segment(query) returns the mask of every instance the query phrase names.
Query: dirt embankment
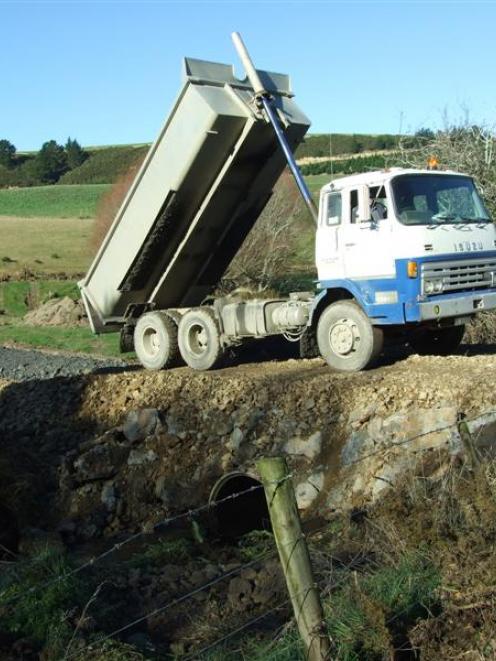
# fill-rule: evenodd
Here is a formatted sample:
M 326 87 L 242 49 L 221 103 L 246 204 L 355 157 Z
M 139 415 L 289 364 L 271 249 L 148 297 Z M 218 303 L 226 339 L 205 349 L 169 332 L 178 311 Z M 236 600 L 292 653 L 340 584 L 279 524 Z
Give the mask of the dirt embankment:
M 238 366 L 210 373 L 195 373 L 186 368 L 156 373 L 129 368 L 110 374 L 91 374 L 20 382 L 0 381 L 0 503 L 18 519 L 2 529 L 0 543 L 26 549 L 37 538 L 53 540 L 85 557 L 139 530 L 149 532 L 166 517 L 205 504 L 218 477 L 238 471 L 256 474 L 255 460 L 261 455 L 284 454 L 288 457 L 302 510 L 325 519 L 334 518 L 334 530 L 351 530 L 350 536 L 332 534 L 332 549 L 343 557 L 391 557 L 391 548 L 416 549 L 431 541 L 435 554 L 447 558 L 440 571 L 446 590 L 436 597 L 436 608 L 443 608 L 442 614 L 422 622 L 409 633 L 408 640 L 429 651 L 425 658 L 439 658 L 471 649 L 479 630 L 489 639 L 494 619 L 490 605 L 471 610 L 480 600 L 481 586 L 492 582 L 493 509 L 484 509 L 493 480 L 480 482 L 480 495 L 463 477 L 456 491 L 444 489 L 448 483 L 439 469 L 463 463 L 462 448 L 456 441 L 456 421 L 460 413 L 472 419 L 488 413 L 487 424 L 494 426 L 496 355 L 440 358 L 411 357 L 372 371 L 351 375 L 332 373 L 321 360 L 294 360 Z M 227 571 L 239 558 L 239 549 L 221 549 L 201 541 L 201 560 L 180 542 L 155 566 L 150 567 L 151 554 L 163 547 L 146 539 L 147 555 L 128 566 L 127 559 L 112 556 L 113 588 L 105 598 L 119 616 L 113 625 L 98 615 L 98 627 L 114 629 Z M 189 601 L 183 610 L 147 620 L 141 631 L 126 638 L 129 643 L 140 637 L 179 653 L 219 636 L 221 622 L 234 629 L 241 613 L 250 616 L 281 600 L 285 591 L 275 562 L 254 571 L 250 568 L 195 604 L 194 632 L 185 624 L 191 622 Z M 459 578 L 471 569 L 471 548 L 476 549 L 479 568 L 468 583 Z M 417 462 L 424 471 L 414 490 L 408 481 Z M 353 601 L 370 598 L 350 579 Z M 402 440 L 417 433 L 420 441 L 409 450 Z M 460 624 L 467 627 L 467 636 L 461 643 L 454 640 Z M 202 618 L 211 626 L 199 634 L 196 622 Z M 391 632 L 384 647 L 393 645 L 396 632 Z M 483 608 L 484 626 L 474 619 Z M 402 627 L 414 627 L 415 614 Z M 456 600 L 448 589 L 457 586 Z M 79 632 L 84 640 L 91 634 Z
M 108 534 L 159 520 L 168 513 L 205 502 L 215 481 L 227 472 L 241 470 L 255 474 L 255 461 L 260 455 L 286 453 L 295 473 L 300 500 L 328 510 L 333 505 L 324 498 L 341 479 L 344 463 L 353 463 L 364 449 L 380 445 L 382 435 L 393 440 L 401 435 L 398 425 L 410 425 L 412 432 L 423 431 L 429 413 L 433 428 L 447 420 L 453 425 L 459 413 L 471 418 L 496 409 L 494 386 L 496 356 L 456 356 L 445 358 L 411 356 L 407 359 L 373 371 L 350 375 L 331 373 L 320 359 L 244 365 L 210 373 L 195 373 L 185 368 L 156 373 L 133 369 L 116 373 L 5 384 L 0 393 L 0 432 L 3 450 L 23 457 L 26 474 L 42 475 L 42 491 L 62 498 L 64 513 L 87 522 L 92 509 L 98 513 L 95 534 Z M 156 409 L 157 423 L 149 434 L 130 440 L 123 434 L 122 425 L 131 410 Z M 117 501 L 124 500 L 125 504 L 101 515 L 103 489 L 112 490 Z M 317 484 L 318 500 L 308 495 L 308 482 Z M 366 485 L 357 490 L 356 504 L 368 494 Z

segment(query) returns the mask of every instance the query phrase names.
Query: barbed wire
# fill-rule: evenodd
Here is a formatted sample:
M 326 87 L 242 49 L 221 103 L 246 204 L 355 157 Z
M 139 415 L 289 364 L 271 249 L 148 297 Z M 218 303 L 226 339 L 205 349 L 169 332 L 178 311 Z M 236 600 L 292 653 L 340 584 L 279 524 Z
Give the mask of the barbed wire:
M 101 561 L 128 544 L 150 533 L 144 530 L 140 530 L 120 542 L 113 544 L 113 546 L 73 569 L 69 571 L 52 578 L 42 581 L 18 594 L 13 595 L 11 598 L 0 602 L 0 607 L 8 607 L 22 598 L 37 592 L 59 582 L 65 581 L 72 577 L 89 568 L 94 566 Z M 191 519 L 201 513 L 214 509 L 220 505 L 264 488 L 262 484 L 259 484 L 217 500 L 209 502 L 197 508 L 189 510 L 167 518 L 157 523 L 153 526 L 153 531 L 155 532 L 171 525 L 181 520 L 187 519 Z M 290 478 L 287 475 L 276 483 L 280 484 Z M 0 600 L 3 594 L 0 591 Z M 36 559 L 32 564 L 36 564 Z M 9 590 L 11 586 L 6 589 Z
M 258 557 L 251 561 L 226 572 L 202 585 L 195 588 L 189 592 L 176 598 L 157 608 L 137 618 L 95 641 L 86 646 L 81 650 L 76 651 L 67 657 L 67 659 L 73 659 L 90 650 L 97 645 L 101 645 L 104 642 L 148 619 L 164 612 L 173 606 L 176 606 L 184 602 L 207 589 L 239 573 L 245 569 L 253 567 L 269 557 L 277 555 L 275 551 L 269 551 L 263 553 Z
M 143 615 L 88 646 L 83 650 L 79 650 L 67 657 L 69 659 L 79 656 L 82 652 L 115 636 L 155 615 L 162 613 L 174 605 L 178 605 L 197 594 L 230 577 L 262 561 L 271 555 L 275 555 L 275 551 L 267 553 L 256 559 L 227 572 L 156 609 Z M 66 580 L 95 565 L 123 547 L 149 533 L 148 531 L 141 530 L 114 544 L 108 549 L 71 570 L 30 587 L 0 603 L 0 607 L 8 607 L 20 599 L 33 594 L 52 585 Z M 489 415 L 496 413 L 494 409 L 480 413 L 472 418 L 464 418 L 456 423 L 447 424 L 437 428 L 428 430 L 402 440 L 394 442 L 389 446 L 382 446 L 373 451 L 347 463 L 344 468 L 358 464 L 379 454 L 383 454 L 393 448 L 405 445 L 426 436 L 449 430 L 456 431 L 461 435 L 460 422 L 469 423 Z M 153 525 L 154 532 L 167 527 L 181 520 L 190 519 L 206 511 L 212 510 L 222 504 L 265 488 L 263 484 L 256 484 L 246 489 L 167 518 Z M 278 605 L 228 634 L 194 655 L 202 654 L 282 607 Z M 294 473 L 290 473 L 276 482 L 278 485 L 289 479 L 302 477 Z M 439 449 L 441 445 L 437 444 L 421 450 Z M 401 611 L 391 618 L 391 622 L 401 616 Z M 311 534 L 321 532 L 327 524 Z M 327 465 L 319 467 L 324 470 L 331 468 Z M 13 587 L 9 586 L 4 593 Z M 188 655 L 187 659 L 194 658 Z
M 390 446 L 382 446 L 376 450 L 346 464 L 346 467 L 358 464 L 378 454 L 382 454 L 395 447 L 402 446 L 426 436 L 448 430 L 455 431 L 461 436 L 460 423 L 466 423 L 473 422 L 487 415 L 495 414 L 496 410 L 490 410 L 481 413 L 471 418 L 463 418 L 455 423 L 448 424 L 437 428 L 425 431 L 403 440 L 395 442 Z M 244 624 L 199 650 L 186 656 L 184 661 L 190 661 L 201 658 L 201 656 L 236 635 L 249 628 L 291 602 L 288 599 Z M 386 625 L 390 624 L 399 618 L 411 608 L 410 604 L 386 620 Z M 327 594 L 331 592 L 348 580 L 348 576 L 346 573 L 342 580 L 331 586 L 327 585 L 325 591 Z M 434 449 L 440 449 L 440 445 L 437 444 L 429 447 L 422 448 L 422 451 L 428 451 Z M 291 478 L 300 477 L 292 473 L 287 477 Z M 344 569 L 349 570 L 354 561 L 353 561 Z M 320 468 L 329 469 L 329 465 Z M 322 528 L 320 529 L 314 532 L 321 532 Z
M 50 586 L 58 582 L 64 581 L 93 566 L 128 544 L 150 533 L 144 530 L 140 530 L 122 541 L 116 543 L 110 548 L 70 571 L 40 583 L 4 601 L 0 605 L 4 607 L 11 605 L 23 597 Z M 264 484 L 258 484 L 220 499 L 209 502 L 197 508 L 186 511 L 160 521 L 153 526 L 153 533 L 181 520 L 192 518 L 197 515 L 215 508 L 222 504 L 264 488 Z M 360 463 L 380 454 L 384 453 L 396 447 L 400 447 L 426 436 L 448 430 L 455 430 L 459 432 L 459 423 L 454 423 L 426 431 L 403 440 L 395 442 L 388 446 L 382 446 L 371 452 L 347 463 L 343 468 L 347 468 Z M 486 415 L 496 414 L 495 410 L 491 409 L 471 418 L 464 418 L 460 422 L 470 423 Z M 304 479 L 305 475 L 300 475 L 290 472 L 287 476 L 277 481 L 278 485 L 289 479 Z M 439 449 L 439 445 L 435 445 L 428 448 L 422 448 L 423 451 Z M 333 467 L 329 464 L 320 467 L 321 470 L 328 470 Z M 318 493 L 320 489 L 313 485 Z
M 201 658 L 201 656 L 231 638 L 252 626 L 280 609 L 290 605 L 291 601 L 289 598 L 281 602 L 276 606 L 272 608 L 260 615 L 252 619 L 197 651 L 191 653 L 184 658 L 183 661 L 190 661 Z M 343 565 L 342 571 L 344 575 L 340 580 L 330 584 L 326 583 L 326 593 L 330 593 L 345 583 L 348 578 L 347 572 L 355 566 L 356 556 L 348 563 Z M 295 596 L 307 593 L 308 588 L 295 594 Z M 317 583 L 312 586 L 312 589 L 322 587 Z M 324 527 L 312 533 L 317 535 Z M 293 616 L 291 619 L 294 620 Z
M 375 450 L 364 455 L 356 459 L 348 461 L 341 469 L 345 470 L 350 467 L 361 463 L 366 460 L 378 455 L 387 453 L 397 447 L 400 447 L 408 444 L 423 437 L 449 430 L 455 431 L 461 436 L 462 434 L 459 429 L 460 423 L 467 423 L 474 422 L 480 418 L 488 415 L 492 415 L 496 414 L 496 410 L 493 409 L 483 412 L 471 418 L 463 418 L 455 423 L 447 424 L 437 428 L 428 430 L 402 440 L 393 442 L 389 445 L 382 445 Z M 322 471 L 326 471 L 336 467 L 336 465 L 326 464 L 319 464 L 318 468 Z M 442 448 L 440 444 L 437 444 L 420 449 L 423 451 L 433 450 Z M 299 474 L 292 472 L 289 477 L 300 479 L 305 479 L 305 475 L 301 473 Z M 318 491 L 321 491 L 315 485 L 311 485 Z
M 66 656 L 66 659 L 70 659 L 75 658 L 84 652 L 88 651 L 93 647 L 106 641 L 136 625 L 181 603 L 204 591 L 212 586 L 240 573 L 244 570 L 257 565 L 264 561 L 277 556 L 279 550 L 275 549 L 270 551 L 266 551 L 262 553 L 256 558 L 222 574 L 181 596 L 172 600 L 161 606 L 133 620 L 101 638 L 84 647 L 82 650 L 78 650 L 71 654 Z M 283 544 L 279 544 L 279 548 L 292 545 L 295 547 L 307 536 L 303 534 L 295 540 Z M 321 527 L 313 531 L 310 536 L 317 534 L 326 528 L 328 524 L 323 524 Z M 275 482 L 279 484 L 288 479 L 288 475 L 284 478 Z M 317 585 L 313 585 L 310 589 L 314 589 Z M 308 592 L 309 588 L 304 591 Z

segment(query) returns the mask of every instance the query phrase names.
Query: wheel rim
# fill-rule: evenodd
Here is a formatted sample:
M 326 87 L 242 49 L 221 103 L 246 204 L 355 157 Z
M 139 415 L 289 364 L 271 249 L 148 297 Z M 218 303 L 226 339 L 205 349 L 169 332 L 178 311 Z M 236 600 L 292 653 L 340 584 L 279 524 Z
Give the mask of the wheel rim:
M 332 351 L 337 355 L 344 358 L 348 357 L 356 351 L 360 342 L 360 335 L 359 330 L 355 322 L 351 319 L 345 318 L 341 318 L 332 325 L 329 332 L 329 341 Z
M 152 358 L 158 354 L 160 350 L 160 338 L 158 333 L 155 328 L 148 327 L 145 331 L 143 335 L 143 339 L 142 343 L 143 349 L 147 357 Z
M 187 333 L 187 338 L 188 350 L 194 357 L 200 357 L 207 353 L 209 347 L 207 331 L 203 325 L 194 323 L 190 326 Z

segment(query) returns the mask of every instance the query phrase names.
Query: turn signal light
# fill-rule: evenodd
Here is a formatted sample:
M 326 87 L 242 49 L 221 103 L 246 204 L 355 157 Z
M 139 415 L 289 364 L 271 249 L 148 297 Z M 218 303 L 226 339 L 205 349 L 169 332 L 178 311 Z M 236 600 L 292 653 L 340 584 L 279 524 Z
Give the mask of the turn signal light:
M 416 278 L 418 274 L 418 265 L 416 261 L 409 261 L 407 264 L 407 274 L 409 278 Z
M 439 162 L 436 156 L 431 156 L 428 158 L 427 165 L 427 169 L 430 170 L 437 170 L 439 166 Z

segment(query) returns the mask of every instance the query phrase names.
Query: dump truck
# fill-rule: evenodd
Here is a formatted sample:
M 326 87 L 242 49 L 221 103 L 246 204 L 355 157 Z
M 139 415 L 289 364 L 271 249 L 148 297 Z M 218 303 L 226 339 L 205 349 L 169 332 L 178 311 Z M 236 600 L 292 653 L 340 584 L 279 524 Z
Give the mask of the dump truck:
M 275 335 L 299 343 L 301 356 L 321 355 L 333 369 L 355 371 L 371 366 L 383 351 L 384 341 L 393 338 L 408 342 L 418 353 L 452 353 L 462 340 L 465 325 L 477 312 L 496 308 L 496 231 L 474 180 L 465 174 L 433 169 L 418 170 L 394 168 L 336 179 L 322 187 L 317 208 L 293 155 L 311 124 L 295 103 L 288 76 L 256 69 L 239 34 L 234 33 L 233 40 L 248 77 L 237 79 L 232 66 L 188 58 L 183 62 L 183 85 L 174 106 L 137 175 L 80 288 L 92 330 L 96 333 L 120 331 L 122 352 L 134 350 L 145 369 L 163 369 L 182 363 L 201 371 L 216 367 L 228 348 Z M 275 183 L 288 165 L 315 225 L 315 262 L 318 277 L 314 291 L 297 291 L 286 297 L 244 299 L 236 295 L 214 297 L 218 283 L 270 198 Z

